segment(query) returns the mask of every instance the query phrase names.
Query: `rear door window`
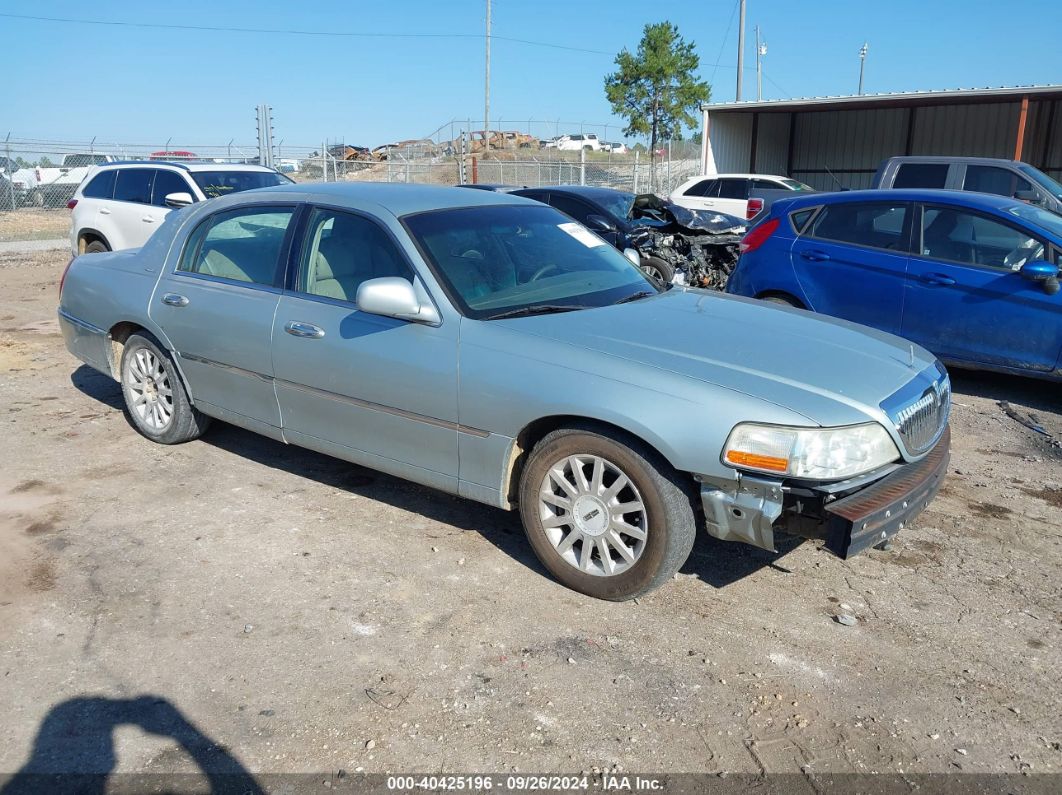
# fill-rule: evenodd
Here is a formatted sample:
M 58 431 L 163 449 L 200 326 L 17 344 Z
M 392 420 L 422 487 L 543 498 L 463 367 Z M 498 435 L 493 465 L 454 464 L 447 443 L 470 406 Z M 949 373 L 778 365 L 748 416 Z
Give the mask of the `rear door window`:
M 1033 185 L 1014 171 L 996 166 L 967 165 L 964 183 L 964 190 L 1013 197 L 1018 191 L 1034 191 Z
M 118 171 L 114 195 L 114 200 L 146 204 L 151 204 L 151 189 L 155 170 L 148 168 L 128 168 Z
M 897 170 L 892 187 L 897 189 L 904 188 L 943 189 L 947 183 L 949 164 L 923 163 L 902 163 Z
M 152 193 L 152 204 L 156 206 L 166 206 L 165 201 L 166 196 L 173 193 L 187 193 L 195 197 L 186 179 L 180 173 L 161 169 L 156 172 Z
M 728 179 L 724 178 L 719 180 L 719 188 L 718 197 L 726 199 L 747 199 L 749 196 L 749 180 L 745 179 Z
M 904 231 L 910 206 L 905 203 L 876 202 L 872 203 L 842 203 L 825 206 L 812 223 L 808 233 L 814 238 L 894 251 L 906 251 L 907 247 Z
M 293 208 L 256 205 L 218 213 L 207 220 L 191 235 L 178 267 L 181 271 L 230 280 L 279 287 L 282 280 L 280 258 L 287 229 L 294 213 Z
M 83 197 L 87 198 L 112 199 L 114 194 L 117 171 L 112 169 L 100 173 L 89 182 L 82 192 Z

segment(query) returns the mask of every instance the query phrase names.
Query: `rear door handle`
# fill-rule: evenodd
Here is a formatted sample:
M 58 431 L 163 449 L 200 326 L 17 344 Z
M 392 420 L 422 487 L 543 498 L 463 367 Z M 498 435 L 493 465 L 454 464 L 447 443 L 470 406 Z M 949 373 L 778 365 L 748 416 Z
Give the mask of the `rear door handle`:
M 955 280 L 943 274 L 933 273 L 921 275 L 921 280 L 926 284 L 938 286 L 948 286 L 956 284 Z
M 107 215 L 112 214 L 110 210 L 106 208 L 100 208 L 99 212 L 103 215 Z
M 324 330 L 315 325 L 298 321 L 290 321 L 285 324 L 284 329 L 287 333 L 297 337 L 308 338 L 320 338 L 326 335 Z
M 830 256 L 825 252 L 814 250 L 801 251 L 800 256 L 805 259 L 813 261 L 826 261 L 830 260 Z
M 189 301 L 187 297 L 178 294 L 168 293 L 163 295 L 161 300 L 165 304 L 176 307 L 183 307 L 188 305 Z
M 144 216 L 143 218 L 142 216 L 142 221 L 148 223 L 154 223 L 156 219 L 154 217 L 148 216 Z

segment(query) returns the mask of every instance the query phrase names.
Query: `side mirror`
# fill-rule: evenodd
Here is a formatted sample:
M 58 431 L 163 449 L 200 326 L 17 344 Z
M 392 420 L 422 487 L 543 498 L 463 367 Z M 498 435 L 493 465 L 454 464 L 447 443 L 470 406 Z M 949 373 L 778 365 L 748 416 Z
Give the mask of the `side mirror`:
M 635 267 L 640 267 L 641 263 L 641 258 L 638 250 L 632 247 L 628 247 L 623 250 L 623 254 Z
M 164 201 L 166 206 L 172 208 L 179 208 L 191 205 L 195 200 L 189 192 L 174 192 L 166 195 Z
M 409 280 L 399 277 L 382 277 L 365 281 L 359 286 L 356 299 L 358 309 L 364 312 L 418 323 L 436 324 L 440 322 L 439 314 L 426 296 L 418 295 L 418 291 Z
M 1058 277 L 1059 273 L 1059 268 L 1041 259 L 1042 260 L 1033 260 L 1025 263 L 1019 270 L 1020 275 L 1026 279 L 1039 282 Z
M 617 231 L 617 226 L 615 222 L 604 216 L 595 214 L 587 217 L 586 226 L 596 232 L 604 232 L 608 233 Z
M 1032 204 L 1038 204 L 1042 203 L 1042 198 L 1038 192 L 1034 190 L 1020 190 L 1013 193 L 1013 198 Z

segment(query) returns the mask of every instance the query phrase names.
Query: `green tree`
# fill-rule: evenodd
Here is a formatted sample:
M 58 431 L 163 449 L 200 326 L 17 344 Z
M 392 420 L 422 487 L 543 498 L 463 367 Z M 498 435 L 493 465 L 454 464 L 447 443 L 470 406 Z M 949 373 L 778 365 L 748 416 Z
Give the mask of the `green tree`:
M 659 140 L 681 139 L 683 126 L 693 128 L 698 122 L 691 111 L 710 98 L 710 86 L 696 76 L 700 61 L 693 44 L 684 41 L 675 25 L 665 22 L 646 25 L 636 53 L 632 54 L 625 47 L 615 58 L 617 70 L 605 77 L 605 91 L 614 113 L 627 120 L 626 136 L 646 135 L 650 138 L 650 160 L 654 165 Z
M 40 158 L 39 165 L 40 167 L 45 168 L 53 167 L 53 164 L 47 156 L 43 156 Z

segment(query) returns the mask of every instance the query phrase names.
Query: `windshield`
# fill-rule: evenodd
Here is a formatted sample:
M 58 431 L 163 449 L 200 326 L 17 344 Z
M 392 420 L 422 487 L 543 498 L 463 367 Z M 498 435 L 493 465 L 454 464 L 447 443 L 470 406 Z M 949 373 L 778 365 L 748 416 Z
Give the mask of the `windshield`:
M 609 212 L 614 218 L 626 221 L 630 220 L 632 210 L 635 200 L 635 194 L 618 191 L 609 191 L 607 195 L 594 196 L 593 198 Z
M 813 191 L 814 189 L 804 183 L 788 178 L 780 180 L 784 185 L 791 190 L 796 191 Z
M 270 171 L 217 170 L 219 171 L 195 171 L 190 174 L 207 198 L 215 198 L 233 193 L 291 183 L 292 181 L 276 172 Z
M 1018 169 L 1028 176 L 1046 190 L 1057 199 L 1062 200 L 1062 184 L 1037 169 L 1025 164 L 1019 164 Z
M 485 319 L 517 310 L 544 307 L 581 309 L 608 305 L 639 292 L 659 290 L 618 251 L 578 223 L 548 206 L 497 205 L 427 212 L 405 218 L 404 223 L 461 311 L 470 318 Z
M 1005 209 L 1004 211 L 1018 218 L 1033 224 L 1062 239 L 1062 217 L 1050 211 L 1029 204 L 1021 203 Z

